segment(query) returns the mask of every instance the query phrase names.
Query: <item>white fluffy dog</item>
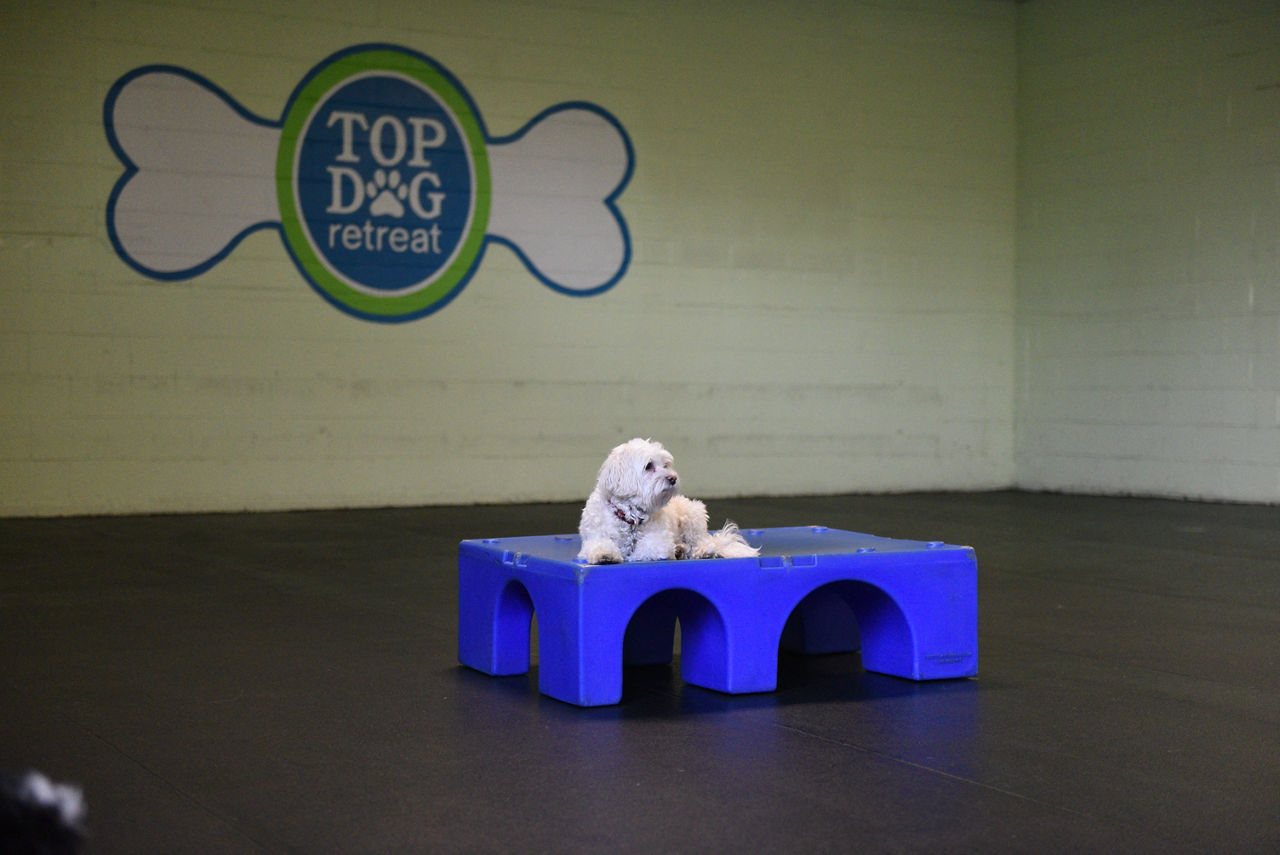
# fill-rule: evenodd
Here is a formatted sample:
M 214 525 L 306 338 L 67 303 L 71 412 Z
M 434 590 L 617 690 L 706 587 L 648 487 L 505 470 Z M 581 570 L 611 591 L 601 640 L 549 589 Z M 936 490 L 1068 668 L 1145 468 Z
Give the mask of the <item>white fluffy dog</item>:
M 591 564 L 695 558 L 730 558 L 755 557 L 760 550 L 750 546 L 731 522 L 718 532 L 707 532 L 708 515 L 704 503 L 678 494 L 679 482 L 671 454 L 658 442 L 636 438 L 614 448 L 600 467 L 596 484 L 583 509 L 579 529 L 582 545 L 578 558 Z

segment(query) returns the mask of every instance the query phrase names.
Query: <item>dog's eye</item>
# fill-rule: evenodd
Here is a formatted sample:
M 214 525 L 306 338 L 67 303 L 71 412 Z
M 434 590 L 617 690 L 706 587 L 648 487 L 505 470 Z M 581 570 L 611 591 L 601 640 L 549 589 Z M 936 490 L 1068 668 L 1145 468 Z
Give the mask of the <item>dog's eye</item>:
M 650 472 L 655 470 L 655 464 L 653 461 L 649 461 L 645 467 L 645 471 L 650 471 Z

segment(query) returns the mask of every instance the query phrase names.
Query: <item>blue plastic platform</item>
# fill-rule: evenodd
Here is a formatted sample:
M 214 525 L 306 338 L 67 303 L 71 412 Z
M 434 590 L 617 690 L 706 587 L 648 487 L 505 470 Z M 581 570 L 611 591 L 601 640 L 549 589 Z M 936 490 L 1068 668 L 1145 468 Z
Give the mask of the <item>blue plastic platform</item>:
M 750 544 L 761 547 L 759 557 L 589 565 L 575 559 L 581 543 L 577 534 L 463 541 L 459 548 L 459 661 L 489 675 L 523 674 L 530 668 L 530 623 L 536 611 L 539 630 L 539 688 L 542 693 L 578 706 L 610 705 L 622 700 L 622 665 L 671 663 L 676 619 L 681 627 L 681 677 L 686 683 L 731 694 L 776 690 L 779 647 L 809 653 L 861 650 L 864 669 L 914 680 L 970 677 L 977 674 L 977 563 L 973 548 L 934 542 L 898 540 L 815 526 L 743 530 Z

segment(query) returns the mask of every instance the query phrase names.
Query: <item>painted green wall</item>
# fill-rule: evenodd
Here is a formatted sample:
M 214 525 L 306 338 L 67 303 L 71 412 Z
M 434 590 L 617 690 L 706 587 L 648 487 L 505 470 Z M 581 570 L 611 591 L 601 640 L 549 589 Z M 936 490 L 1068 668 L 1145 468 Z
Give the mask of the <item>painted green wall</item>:
M 1114 3 L 1077 0 L 1038 0 L 1020 7 L 1019 47 L 1018 366 L 1016 469 L 1021 486 L 1060 490 L 1280 502 L 1280 4 L 1273 2 Z
M 1002 487 L 1013 483 L 1017 7 L 1003 2 L 587 2 L 166 3 L 122 2 L 4 4 L 0 17 L 0 323 L 0 512 L 6 515 L 405 504 L 584 497 L 605 451 L 633 434 L 659 438 L 675 453 L 690 494 L 708 495 Z M 162 282 L 137 274 L 114 253 L 105 229 L 106 202 L 121 169 L 103 134 L 103 101 L 112 84 L 131 69 L 154 63 L 177 64 L 214 82 L 252 113 L 276 120 L 300 77 L 333 51 L 372 40 L 396 43 L 435 58 L 466 86 L 494 137 L 512 133 L 547 106 L 572 99 L 594 102 L 618 117 L 635 146 L 635 173 L 618 203 L 632 236 L 632 266 L 616 287 L 594 298 L 567 297 L 541 285 L 505 246 L 490 246 L 473 280 L 447 308 L 410 324 L 380 325 L 343 315 L 316 296 L 292 265 L 276 231 L 255 231 L 216 267 L 188 281 Z

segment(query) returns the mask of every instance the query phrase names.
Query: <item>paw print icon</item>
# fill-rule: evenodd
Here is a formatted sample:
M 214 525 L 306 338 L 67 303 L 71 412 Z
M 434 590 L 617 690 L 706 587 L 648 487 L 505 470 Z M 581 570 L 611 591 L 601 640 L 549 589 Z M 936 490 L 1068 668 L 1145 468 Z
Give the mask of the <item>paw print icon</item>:
M 367 183 L 366 192 L 372 200 L 369 209 L 370 216 L 388 216 L 401 219 L 405 213 L 404 201 L 408 195 L 408 186 L 403 182 L 398 170 L 393 170 L 388 173 L 382 169 L 376 169 L 372 180 Z

